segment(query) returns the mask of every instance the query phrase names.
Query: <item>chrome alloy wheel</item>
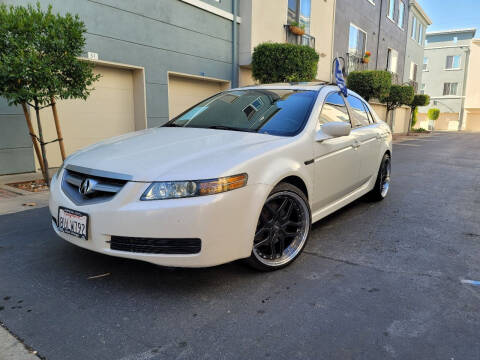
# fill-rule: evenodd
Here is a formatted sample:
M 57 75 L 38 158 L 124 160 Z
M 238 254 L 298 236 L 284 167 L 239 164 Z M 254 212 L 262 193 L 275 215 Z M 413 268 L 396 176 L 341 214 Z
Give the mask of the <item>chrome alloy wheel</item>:
M 381 172 L 380 187 L 381 185 L 381 196 L 385 198 L 389 190 L 391 178 L 391 161 L 389 157 L 387 157 L 383 165 Z
M 267 200 L 261 212 L 255 235 L 253 247 L 253 255 L 262 263 L 271 267 L 277 267 L 286 264 L 296 257 L 301 250 L 308 236 L 310 225 L 310 214 L 306 203 L 301 197 L 293 192 L 287 191 L 281 191 L 271 195 Z

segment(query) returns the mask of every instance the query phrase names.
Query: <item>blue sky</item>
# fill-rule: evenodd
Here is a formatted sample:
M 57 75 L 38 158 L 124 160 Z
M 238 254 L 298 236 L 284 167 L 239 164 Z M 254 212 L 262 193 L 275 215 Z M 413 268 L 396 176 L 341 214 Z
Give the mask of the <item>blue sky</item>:
M 446 30 L 458 28 L 477 28 L 476 38 L 480 37 L 480 0 L 416 0 L 422 7 L 431 19 L 433 23 L 428 29 L 428 31 Z

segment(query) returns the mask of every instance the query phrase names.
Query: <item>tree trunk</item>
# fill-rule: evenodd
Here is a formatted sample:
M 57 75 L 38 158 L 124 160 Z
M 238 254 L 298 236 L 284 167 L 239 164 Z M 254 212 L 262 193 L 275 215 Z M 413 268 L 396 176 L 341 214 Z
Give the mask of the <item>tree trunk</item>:
M 43 176 L 46 183 L 49 187 L 49 178 L 48 167 L 48 163 L 46 155 L 46 150 L 44 142 L 43 133 L 40 118 L 40 110 L 38 102 L 39 101 L 35 99 L 34 103 L 35 105 L 35 109 L 36 113 L 38 130 L 42 155 L 43 162 L 44 166 Z
M 413 124 L 413 120 L 415 109 L 416 108 L 411 108 L 411 112 L 410 116 L 411 115 L 409 120 L 409 124 L 408 128 L 407 135 L 411 132 Z
M 22 103 L 22 109 L 23 107 L 24 114 L 31 139 L 33 144 L 37 159 L 39 163 L 41 168 L 42 174 L 44 173 L 45 169 L 38 142 L 31 122 L 31 119 L 26 103 Z
M 54 97 L 51 98 L 52 110 L 55 124 L 59 145 L 62 158 L 62 160 L 65 160 L 66 156 L 65 151 L 63 139 L 61 130 L 57 111 L 55 99 Z

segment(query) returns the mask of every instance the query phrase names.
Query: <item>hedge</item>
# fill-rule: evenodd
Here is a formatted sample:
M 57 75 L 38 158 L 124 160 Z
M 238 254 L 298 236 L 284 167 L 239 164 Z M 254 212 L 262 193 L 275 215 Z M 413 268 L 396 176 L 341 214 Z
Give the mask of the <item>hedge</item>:
M 408 85 L 392 85 L 388 96 L 381 97 L 379 100 L 387 105 L 387 111 L 394 110 L 394 109 L 403 105 L 410 105 L 414 98 L 414 90 L 412 86 Z
M 279 43 L 263 43 L 255 47 L 252 57 L 252 76 L 261 83 L 290 82 L 295 82 L 310 81 L 316 78 L 319 56 L 310 46 L 303 45 L 299 45 Z
M 421 106 L 427 106 L 430 102 L 430 96 L 425 94 L 418 94 L 416 95 L 415 95 L 411 104 L 410 103 L 410 107 L 415 108 Z
M 428 118 L 431 120 L 437 120 L 439 118 L 440 114 L 440 110 L 437 108 L 432 108 L 428 110 Z
M 390 72 L 381 70 L 366 70 L 364 71 L 354 71 L 349 74 L 347 80 L 347 87 L 360 95 L 367 101 L 373 98 L 380 99 L 388 96 L 392 81 Z

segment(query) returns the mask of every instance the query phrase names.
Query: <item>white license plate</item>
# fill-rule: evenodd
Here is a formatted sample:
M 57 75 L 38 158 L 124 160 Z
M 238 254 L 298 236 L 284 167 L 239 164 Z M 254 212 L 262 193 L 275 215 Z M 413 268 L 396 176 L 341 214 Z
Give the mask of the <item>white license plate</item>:
M 58 211 L 58 219 L 57 224 L 58 230 L 71 235 L 88 240 L 88 215 L 77 211 L 61 207 L 60 207 Z

